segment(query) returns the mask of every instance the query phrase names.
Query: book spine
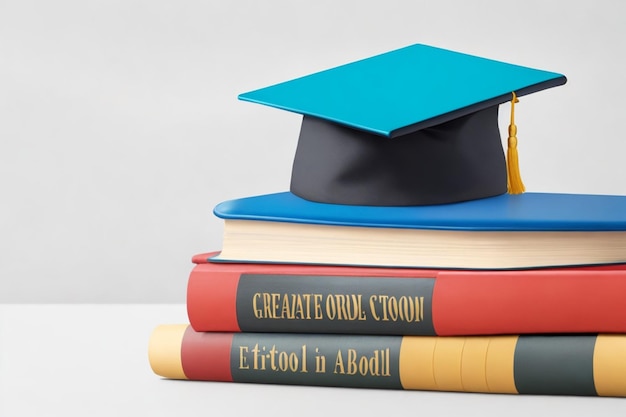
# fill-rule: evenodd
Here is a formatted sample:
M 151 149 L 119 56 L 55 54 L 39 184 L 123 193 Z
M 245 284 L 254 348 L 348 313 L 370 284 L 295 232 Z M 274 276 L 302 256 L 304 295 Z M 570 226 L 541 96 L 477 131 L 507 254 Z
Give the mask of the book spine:
M 196 332 L 188 325 L 161 325 L 154 330 L 149 344 L 149 360 L 154 372 L 164 378 L 230 382 L 420 390 L 522 394 L 601 396 L 626 396 L 626 335 L 538 335 L 461 337 L 303 334 L 220 333 Z
M 304 274 L 307 268 L 300 273 L 274 273 L 251 273 L 216 270 L 210 265 L 197 265 L 190 275 L 187 294 L 187 306 L 190 323 L 196 331 L 323 333 L 354 334 L 433 335 L 445 336 L 548 333 L 626 333 L 626 306 L 621 295 L 626 293 L 626 271 L 578 271 L 430 272 L 430 276 L 377 276 Z

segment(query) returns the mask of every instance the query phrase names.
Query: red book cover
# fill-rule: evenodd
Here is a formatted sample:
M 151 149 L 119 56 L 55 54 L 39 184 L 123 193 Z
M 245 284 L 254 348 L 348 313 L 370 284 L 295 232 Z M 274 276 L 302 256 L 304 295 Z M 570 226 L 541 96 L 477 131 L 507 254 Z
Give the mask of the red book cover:
M 508 271 L 473 271 L 304 265 L 294 264 L 216 263 L 207 262 L 213 254 L 201 254 L 193 257 L 194 267 L 188 280 L 187 305 L 190 324 L 198 332 L 266 332 L 413 335 L 436 335 L 440 336 L 548 333 L 626 333 L 626 303 L 622 300 L 626 290 L 626 264 L 568 268 Z

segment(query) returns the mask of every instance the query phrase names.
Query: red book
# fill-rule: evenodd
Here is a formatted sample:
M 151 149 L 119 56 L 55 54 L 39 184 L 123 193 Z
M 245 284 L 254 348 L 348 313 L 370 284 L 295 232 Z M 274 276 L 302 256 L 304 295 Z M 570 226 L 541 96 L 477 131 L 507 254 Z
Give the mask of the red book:
M 190 323 L 196 332 L 265 332 L 412 335 L 436 335 L 440 336 L 548 333 L 626 333 L 626 264 L 569 268 L 505 271 L 439 270 L 427 269 L 330 266 L 291 264 L 216 263 L 207 261 L 214 254 L 201 254 L 193 257 L 194 267 L 189 278 L 187 293 L 187 306 Z

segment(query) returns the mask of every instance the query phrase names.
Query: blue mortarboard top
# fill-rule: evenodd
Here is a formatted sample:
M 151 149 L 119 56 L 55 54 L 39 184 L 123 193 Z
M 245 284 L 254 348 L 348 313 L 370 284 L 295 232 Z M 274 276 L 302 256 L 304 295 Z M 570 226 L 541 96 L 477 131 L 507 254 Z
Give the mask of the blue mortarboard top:
M 379 135 L 394 137 L 442 123 L 485 108 L 511 100 L 511 93 L 516 92 L 517 97 L 566 83 L 565 75 L 506 63 L 420 44 L 407 47 L 239 95 L 239 99 L 266 105 L 326 120 Z
M 240 99 L 303 114 L 302 123 L 292 170 L 290 191 L 304 199 L 324 203 L 373 206 L 399 206 L 445 204 L 494 196 L 507 193 L 507 181 L 523 189 L 515 157 L 508 173 L 498 123 L 499 105 L 514 98 L 566 83 L 566 78 L 560 74 L 496 61 L 424 45 L 417 44 L 240 95 Z

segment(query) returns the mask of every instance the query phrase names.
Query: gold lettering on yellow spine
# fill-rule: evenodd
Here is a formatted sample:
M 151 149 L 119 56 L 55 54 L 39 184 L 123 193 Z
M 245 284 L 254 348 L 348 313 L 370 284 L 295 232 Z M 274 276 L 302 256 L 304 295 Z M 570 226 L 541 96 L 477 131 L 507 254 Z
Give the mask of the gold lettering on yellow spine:
M 357 372 L 357 366 L 356 362 L 357 358 L 357 353 L 355 349 L 348 349 L 347 368 L 347 374 L 352 375 L 356 374 Z
M 355 349 L 348 349 L 345 353 L 340 350 L 336 354 L 335 365 L 333 373 L 337 374 L 369 376 L 387 377 L 391 376 L 390 367 L 390 348 L 374 350 L 371 354 L 361 354 Z
M 239 346 L 239 369 L 244 370 L 254 370 L 263 371 L 268 370 L 278 372 L 307 373 L 307 345 L 302 345 L 299 351 L 293 352 L 279 350 L 274 344 L 268 351 L 267 346 L 260 346 L 256 343 L 252 349 L 247 346 Z M 252 364 L 250 368 L 250 360 Z
M 273 345 L 269 352 L 268 356 L 270 360 L 270 369 L 274 371 L 278 370 L 278 368 L 276 364 L 276 355 L 278 352 L 275 346 L 276 345 Z M 260 370 L 265 370 L 265 356 L 266 355 L 262 356 L 263 366 Z M 263 347 L 263 350 L 265 350 L 265 347 Z
M 260 369 L 265 369 L 265 356 L 261 356 L 259 355 L 260 351 L 257 343 L 252 350 L 251 350 L 253 354 L 253 369 L 257 370 Z M 259 360 L 260 358 L 261 363 L 260 367 L 259 365 Z
M 240 346 L 239 349 L 239 369 L 249 369 L 249 366 L 247 362 L 247 359 L 245 355 L 248 351 L 248 347 L 246 346 Z
M 345 374 L 345 369 L 343 361 L 343 356 L 341 350 L 337 352 L 337 354 L 335 362 L 335 365 L 333 373 L 336 374 Z
M 315 351 L 316 354 L 315 359 L 315 372 L 318 373 L 325 373 L 326 371 L 326 358 L 325 356 L 320 354 L 319 352 L 319 348 L 316 348 Z
M 306 373 L 306 346 L 303 346 L 302 353 L 303 357 L 302 362 L 303 368 L 299 370 L 299 365 L 300 361 L 297 354 L 294 352 L 289 353 L 284 351 L 279 352 L 278 357 L 278 362 L 277 369 L 272 370 L 279 370 L 283 372 L 301 372 Z
M 306 373 L 308 372 L 307 367 L 307 347 L 306 345 L 302 345 L 301 348 L 301 355 L 302 360 L 301 362 L 302 364 L 299 372 Z

